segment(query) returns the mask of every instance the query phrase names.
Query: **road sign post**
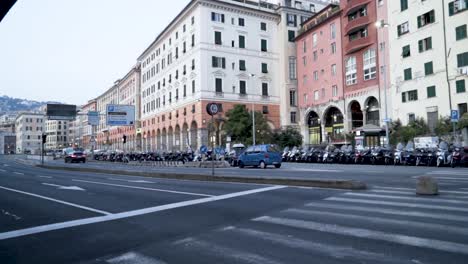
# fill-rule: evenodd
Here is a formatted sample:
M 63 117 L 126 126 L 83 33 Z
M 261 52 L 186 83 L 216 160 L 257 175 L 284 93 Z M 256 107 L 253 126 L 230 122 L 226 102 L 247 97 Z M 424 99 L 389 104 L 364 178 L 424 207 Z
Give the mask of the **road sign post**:
M 451 110 L 451 120 L 453 127 L 453 138 L 455 142 L 456 140 L 456 123 L 458 123 L 459 119 L 459 114 L 458 110 Z
M 219 111 L 219 109 L 218 104 L 214 103 L 209 103 L 207 106 L 207 112 L 211 117 L 212 134 L 214 131 L 214 115 L 216 115 Z M 212 175 L 214 178 L 215 173 L 214 164 L 215 151 L 214 150 L 214 141 L 211 136 L 210 138 L 212 141 L 212 150 L 211 154 L 212 162 Z

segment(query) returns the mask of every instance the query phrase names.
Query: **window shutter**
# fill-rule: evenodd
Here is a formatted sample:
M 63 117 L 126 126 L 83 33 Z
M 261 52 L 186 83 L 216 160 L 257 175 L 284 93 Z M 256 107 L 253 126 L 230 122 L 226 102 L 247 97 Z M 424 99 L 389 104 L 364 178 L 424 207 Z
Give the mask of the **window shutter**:
M 436 22 L 435 21 L 435 12 L 433 9 L 429 14 L 429 19 L 430 23 Z
M 213 12 L 211 12 L 211 18 L 213 22 L 215 19 L 215 13 Z
M 427 40 L 427 45 L 426 50 L 432 49 L 432 37 L 429 37 Z
M 226 67 L 226 59 L 224 58 L 222 58 L 222 68 L 225 69 Z
M 212 59 L 212 67 L 216 68 L 217 66 L 217 62 L 216 57 L 213 56 Z
M 223 13 L 221 16 L 221 22 L 224 23 L 225 21 L 225 16 Z
M 421 16 L 418 16 L 417 19 L 418 28 L 420 28 L 422 25 L 421 20 Z
M 420 53 L 423 52 L 423 40 L 419 40 L 418 43 L 419 51 Z
M 425 70 L 425 75 L 433 74 L 433 64 L 432 62 L 428 62 L 424 64 Z
M 402 101 L 403 103 L 406 102 L 406 96 L 405 92 L 402 92 Z
M 397 32 L 398 36 L 401 36 L 401 25 L 398 25 L 397 28 Z
M 453 14 L 455 13 L 454 10 L 455 12 L 454 7 L 454 2 L 450 2 L 449 5 L 449 16 L 455 15 Z

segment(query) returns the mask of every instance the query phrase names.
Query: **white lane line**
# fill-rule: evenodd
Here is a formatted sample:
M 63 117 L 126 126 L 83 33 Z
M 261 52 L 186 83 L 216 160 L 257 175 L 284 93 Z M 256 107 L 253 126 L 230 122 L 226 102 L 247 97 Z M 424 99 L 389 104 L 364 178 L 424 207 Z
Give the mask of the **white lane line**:
M 349 210 L 356 211 L 377 213 L 395 215 L 414 217 L 430 218 L 443 220 L 447 220 L 468 222 L 468 217 L 464 217 L 459 215 L 447 214 L 446 213 L 442 214 L 438 214 L 433 212 L 429 213 L 418 211 L 410 211 L 390 209 L 383 209 L 380 207 L 369 207 L 346 205 L 332 204 L 328 204 L 316 203 L 312 202 L 305 205 L 309 207 L 314 207 L 324 209 Z
M 345 198 L 335 197 L 331 197 L 324 200 L 331 201 L 336 201 L 350 203 L 359 203 L 379 205 L 385 205 L 402 207 L 415 208 L 433 209 L 444 210 L 453 211 L 468 212 L 468 208 L 460 207 L 444 206 L 428 204 L 407 203 L 401 202 L 380 201 L 372 200 L 361 199 Z
M 338 173 L 345 172 L 342 170 L 325 169 L 312 169 L 296 168 L 286 168 L 286 170 L 295 171 L 313 172 L 329 172 Z
M 446 231 L 451 232 L 457 234 L 461 234 L 468 235 L 468 228 L 458 227 L 451 226 L 432 223 L 422 222 L 420 221 L 418 222 L 406 220 L 400 220 L 392 219 L 377 217 L 364 216 L 352 214 L 339 213 L 322 211 L 313 211 L 298 209 L 289 209 L 285 212 L 291 212 L 306 215 L 316 216 L 317 215 L 327 216 L 335 218 L 341 218 L 348 219 L 359 220 L 362 225 L 362 222 L 367 222 L 379 224 L 384 224 L 399 225 L 405 227 L 411 227 L 423 229 L 432 229 L 442 231 Z
M 106 215 L 110 215 L 111 213 L 104 211 L 76 204 L 60 200 L 44 196 L 27 192 L 22 191 L 5 187 L 1 186 L 0 185 L 0 189 L 2 189 L 10 191 L 27 195 L 43 199 L 51 201 L 70 206 L 78 208 L 97 213 Z
M 54 177 L 48 176 L 37 176 L 41 178 L 46 178 L 50 179 Z
M 134 263 L 149 264 L 166 264 L 166 262 L 146 256 L 135 252 L 129 252 L 124 254 L 107 260 L 106 262 L 112 264 L 130 264 Z
M 360 228 L 349 227 L 332 224 L 326 224 L 317 222 L 275 217 L 264 216 L 252 220 L 256 221 L 286 226 L 329 233 L 346 236 L 370 239 L 390 242 L 405 245 L 432 249 L 454 253 L 468 254 L 468 245 L 464 244 L 440 240 L 423 238 L 399 234 L 389 233 Z
M 402 188 L 390 187 L 374 186 L 374 189 L 381 189 L 398 190 L 403 190 L 414 191 L 415 193 L 415 188 Z M 459 191 L 442 191 L 443 193 L 460 194 L 467 194 L 468 196 L 468 190 L 467 192 Z
M 367 191 L 368 192 L 379 193 L 392 194 L 399 194 L 406 195 L 415 196 L 415 192 L 400 191 L 384 190 L 374 189 L 372 189 Z M 449 195 L 445 195 L 444 192 L 440 192 L 438 197 L 449 198 L 468 199 L 468 196 Z
M 396 259 L 384 254 L 359 250 L 352 247 L 347 247 L 328 244 L 324 244 L 301 239 L 288 235 L 289 236 L 274 233 L 270 233 L 253 229 L 231 227 L 222 231 L 241 233 L 240 234 L 246 235 L 255 239 L 260 239 L 291 248 L 296 249 L 302 249 L 316 253 L 339 259 L 348 259 L 352 258 L 362 260 L 370 261 L 370 263 L 394 263 L 396 264 L 405 263 L 405 260 L 400 259 Z M 406 260 L 406 263 L 411 263 L 410 261 Z
M 237 249 L 230 248 L 216 244 L 192 238 L 185 239 L 174 242 L 175 245 L 183 245 L 186 247 L 191 248 L 198 251 L 204 252 L 208 252 L 222 258 L 228 258 L 231 260 L 225 263 L 235 262 L 255 264 L 277 264 L 282 263 L 254 253 L 242 251 Z
M 0 169 L 1 172 L 6 172 L 6 170 Z
M 455 177 L 449 177 L 437 176 L 439 177 L 435 176 L 437 177 L 431 177 L 438 180 L 456 181 L 462 181 L 460 182 L 468 181 L 468 178 L 466 177 L 461 178 Z M 412 178 L 416 179 L 420 177 L 418 176 L 413 176 Z
M 435 171 L 426 173 L 428 175 L 445 175 L 462 176 L 466 176 L 467 174 L 466 172 L 450 171 Z
M 77 220 L 40 226 L 2 233 L 0 233 L 0 240 L 24 236 L 34 234 L 84 225 L 110 221 L 127 218 L 163 211 L 200 204 L 217 201 L 239 197 L 254 194 L 286 188 L 288 186 L 272 186 L 270 187 L 232 193 L 218 196 L 202 198 L 158 206 L 125 212 Z
M 73 179 L 72 181 L 78 182 L 82 182 L 94 184 L 103 185 L 113 186 L 127 188 L 145 190 L 163 192 L 181 194 L 197 196 L 212 197 L 215 195 L 202 194 L 200 193 L 184 192 L 180 191 L 175 191 L 163 189 L 150 188 L 133 186 L 126 185 L 114 184 L 99 182 L 80 180 Z
M 133 183 L 156 183 L 154 182 L 142 180 L 130 180 L 120 179 L 112 178 L 108 178 L 109 180 L 120 181 L 128 182 Z
M 448 203 L 459 204 L 463 204 L 467 205 L 468 203 L 467 201 L 452 199 L 435 198 L 411 197 L 396 196 L 390 195 L 373 194 L 365 193 L 345 193 L 344 196 L 352 196 L 363 197 L 376 198 L 380 198 L 398 200 L 404 200 L 416 202 L 433 202 Z
M 24 175 L 24 173 L 18 172 L 14 172 L 14 174 L 20 175 Z

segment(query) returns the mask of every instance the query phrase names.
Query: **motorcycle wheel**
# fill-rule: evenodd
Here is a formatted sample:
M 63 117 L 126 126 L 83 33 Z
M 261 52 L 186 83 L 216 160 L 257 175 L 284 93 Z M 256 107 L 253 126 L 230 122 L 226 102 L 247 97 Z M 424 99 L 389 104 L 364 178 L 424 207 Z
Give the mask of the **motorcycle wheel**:
M 453 159 L 451 162 L 451 167 L 454 168 L 456 167 L 456 163 Z
M 416 161 L 415 166 L 419 166 L 420 164 L 420 158 L 417 158 Z
M 437 159 L 437 163 L 436 166 L 439 167 L 441 166 L 441 162 L 440 159 Z

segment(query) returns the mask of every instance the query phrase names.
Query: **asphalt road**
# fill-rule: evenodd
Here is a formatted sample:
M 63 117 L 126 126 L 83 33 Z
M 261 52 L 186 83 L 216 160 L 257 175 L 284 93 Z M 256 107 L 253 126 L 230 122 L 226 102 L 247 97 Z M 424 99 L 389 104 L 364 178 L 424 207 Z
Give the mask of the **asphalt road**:
M 0 263 L 120 263 L 347 263 L 466 263 L 468 255 L 468 177 L 465 170 L 422 168 L 365 167 L 337 166 L 286 165 L 281 170 L 231 169 L 224 170 L 255 176 L 291 175 L 297 177 L 326 177 L 360 175 L 367 169 L 366 177 L 375 177 L 369 190 L 350 192 L 339 190 L 231 183 L 186 181 L 41 169 L 20 164 L 12 160 L 0 157 Z M 441 194 L 435 197 L 414 196 L 414 176 L 426 174 L 440 178 Z M 395 178 L 388 182 L 384 180 L 391 173 Z M 330 170 L 344 170 L 340 174 Z

